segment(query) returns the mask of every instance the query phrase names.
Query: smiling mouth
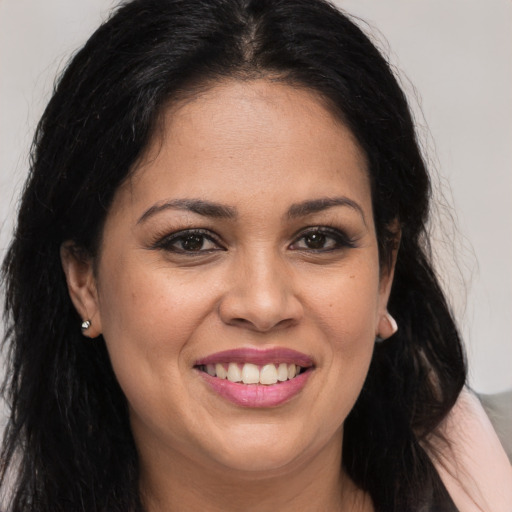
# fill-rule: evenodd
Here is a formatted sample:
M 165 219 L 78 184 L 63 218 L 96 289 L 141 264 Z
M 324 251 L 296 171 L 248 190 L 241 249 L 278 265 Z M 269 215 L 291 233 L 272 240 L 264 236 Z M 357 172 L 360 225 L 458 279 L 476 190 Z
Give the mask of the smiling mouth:
M 286 382 L 295 378 L 306 371 L 309 368 L 293 364 L 284 363 L 258 365 L 251 363 L 244 363 L 230 362 L 228 363 L 204 364 L 195 366 L 197 369 L 208 374 L 209 376 L 229 381 L 235 383 L 240 383 L 250 385 L 264 385 L 268 386 Z

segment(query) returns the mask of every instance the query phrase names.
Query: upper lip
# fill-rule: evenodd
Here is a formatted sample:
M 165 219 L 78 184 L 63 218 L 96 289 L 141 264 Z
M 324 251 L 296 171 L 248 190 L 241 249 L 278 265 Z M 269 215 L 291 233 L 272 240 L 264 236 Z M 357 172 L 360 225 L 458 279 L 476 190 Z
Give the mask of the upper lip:
M 234 363 L 250 363 L 260 365 L 275 363 L 281 363 L 294 364 L 303 367 L 310 367 L 314 365 L 312 358 L 303 353 L 290 349 L 282 347 L 275 347 L 266 349 L 244 348 L 234 349 L 222 351 L 209 355 L 196 361 L 195 366 L 211 364 L 236 362 Z

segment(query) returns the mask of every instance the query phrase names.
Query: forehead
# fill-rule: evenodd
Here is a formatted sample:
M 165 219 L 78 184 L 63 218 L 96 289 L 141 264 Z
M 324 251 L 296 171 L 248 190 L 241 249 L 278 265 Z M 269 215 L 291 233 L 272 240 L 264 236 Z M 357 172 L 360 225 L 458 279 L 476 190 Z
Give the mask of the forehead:
M 225 81 L 205 90 L 192 99 L 174 104 L 167 108 L 146 152 L 128 181 L 119 189 L 115 202 L 119 205 L 129 200 L 133 206 L 142 205 L 166 196 L 203 198 L 213 200 L 247 203 L 251 199 L 271 195 L 284 200 L 285 196 L 296 202 L 315 196 L 324 197 L 336 193 L 350 192 L 369 201 L 369 182 L 365 156 L 349 129 L 329 111 L 325 103 L 316 93 L 309 90 L 263 79 L 247 81 Z

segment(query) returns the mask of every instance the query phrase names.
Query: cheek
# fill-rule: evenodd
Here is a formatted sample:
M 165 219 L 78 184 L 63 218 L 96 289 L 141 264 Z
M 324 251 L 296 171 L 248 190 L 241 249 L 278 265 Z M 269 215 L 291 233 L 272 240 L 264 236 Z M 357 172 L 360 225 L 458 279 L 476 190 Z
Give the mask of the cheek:
M 159 344 L 163 344 L 168 348 L 179 346 L 179 342 L 193 327 L 204 312 L 209 299 L 196 285 L 197 278 L 188 280 L 186 276 L 180 277 L 154 265 L 144 265 L 122 261 L 115 265 L 105 265 L 105 273 L 108 273 L 107 286 L 100 288 L 100 308 L 104 337 L 116 343 L 131 344 L 141 344 L 158 351 Z
M 339 402 L 334 409 L 339 411 L 340 418 L 344 419 L 357 399 L 366 377 L 373 352 L 379 307 L 379 276 L 372 264 L 353 266 L 348 272 L 340 272 L 338 276 L 325 281 L 324 286 L 308 296 L 314 299 L 310 306 L 315 310 L 316 325 L 327 347 L 326 357 L 321 361 L 332 388 L 339 391 L 333 397 Z
M 139 265 L 134 263 L 118 261 L 116 265 L 105 264 L 104 268 L 109 278 L 104 280 L 106 286 L 100 288 L 100 310 L 104 336 L 115 373 L 126 394 L 143 393 L 143 387 L 156 386 L 165 381 L 166 385 L 179 383 L 179 370 L 188 364 L 190 359 L 187 355 L 189 348 L 188 344 L 210 310 L 211 298 L 198 292 L 197 286 L 185 277 L 178 280 L 175 276 L 171 279 L 165 269 Z M 133 391 L 134 381 L 137 387 Z
M 190 369 L 190 345 L 201 326 L 210 303 L 207 297 L 199 293 L 193 283 L 185 284 L 186 280 L 170 279 L 165 271 L 148 270 L 136 265 L 129 266 L 119 263 L 115 266 L 108 266 L 108 286 L 102 288 L 100 293 L 103 334 L 114 372 L 133 413 L 146 424 L 157 430 L 158 418 L 168 418 L 175 409 L 186 411 L 186 405 L 183 398 L 186 394 L 182 377 L 184 372 Z
M 380 302 L 379 291 L 379 274 L 373 262 L 373 257 L 368 260 L 356 260 L 357 264 L 349 265 L 338 272 L 331 272 L 322 282 L 322 286 L 309 286 L 305 294 L 321 328 L 327 332 L 327 340 L 331 340 L 333 349 L 346 352 L 347 356 L 353 351 L 357 353 L 362 346 L 368 345 L 368 341 L 374 342 Z

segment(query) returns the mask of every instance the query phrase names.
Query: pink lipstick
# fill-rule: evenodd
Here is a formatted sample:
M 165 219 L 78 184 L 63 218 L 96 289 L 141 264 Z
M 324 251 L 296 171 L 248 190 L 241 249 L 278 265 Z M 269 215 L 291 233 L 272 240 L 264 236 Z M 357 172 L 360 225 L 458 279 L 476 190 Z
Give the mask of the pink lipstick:
M 239 406 L 265 408 L 278 406 L 290 400 L 303 389 L 314 368 L 313 360 L 309 356 L 293 350 L 282 348 L 260 349 L 244 348 L 219 352 L 200 359 L 196 362 L 195 367 L 211 390 L 225 399 Z
M 271 363 L 285 363 L 294 364 L 308 368 L 314 365 L 312 358 L 295 350 L 278 347 L 274 348 L 266 349 L 245 348 L 228 350 L 219 352 L 200 359 L 196 361 L 195 366 L 220 363 L 228 363 L 232 362 L 243 363 L 251 363 L 261 365 Z

